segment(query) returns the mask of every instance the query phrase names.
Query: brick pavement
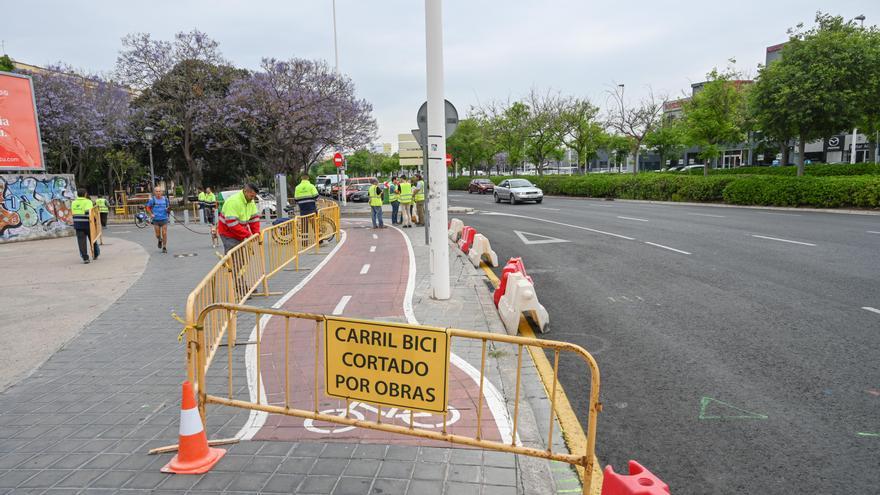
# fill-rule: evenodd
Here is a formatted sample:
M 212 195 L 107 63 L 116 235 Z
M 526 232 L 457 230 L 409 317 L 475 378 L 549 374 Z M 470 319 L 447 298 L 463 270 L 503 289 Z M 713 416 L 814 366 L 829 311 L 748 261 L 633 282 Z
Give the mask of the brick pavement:
M 229 447 L 229 452 L 211 473 L 199 476 L 165 475 L 158 471 L 171 455 L 149 456 L 144 453 L 150 448 L 176 442 L 180 382 L 183 376 L 183 347 L 175 339 L 180 327 L 169 315 L 172 310 L 182 314 L 186 294 L 217 260 L 206 238 L 175 227 L 171 227 L 170 255 L 156 254 L 151 233 L 134 228 L 117 236 L 142 243 L 151 255 L 145 274 L 121 298 L 28 378 L 0 394 L 0 493 L 384 493 L 439 493 L 458 494 L 549 493 L 555 490 L 548 473 L 565 472 L 542 461 L 493 452 L 420 446 L 310 442 L 243 442 Z M 485 306 L 448 302 L 445 311 L 424 296 L 425 271 L 421 265 L 414 300 L 415 315 L 425 324 L 437 323 L 497 331 L 500 323 Z M 236 435 L 249 414 L 223 407 L 209 407 L 208 432 L 211 439 Z M 509 360 L 500 359 L 487 375 L 503 389 L 510 389 Z M 309 272 L 282 272 L 270 282 L 274 290 L 292 287 Z M 476 283 L 472 274 L 455 280 L 456 294 L 461 290 L 469 297 Z M 521 412 L 522 441 L 541 442 L 540 425 L 531 433 Z M 535 378 L 524 390 L 539 404 L 532 416 L 540 416 L 540 385 Z M 313 268 L 324 256 L 304 255 L 300 267 Z M 427 259 L 426 248 L 415 243 L 416 260 Z M 235 395 L 247 394 L 247 384 L 239 383 Z M 235 371 L 244 373 L 243 359 L 236 358 Z M 462 349 L 463 358 L 472 362 L 474 352 Z M 414 240 L 424 235 L 420 228 L 409 232 Z M 239 325 L 240 339 L 248 325 L 244 320 Z M 174 258 L 174 254 L 195 253 L 195 257 Z M 263 305 L 273 302 L 255 298 L 252 304 Z M 459 304 L 457 312 L 448 309 Z

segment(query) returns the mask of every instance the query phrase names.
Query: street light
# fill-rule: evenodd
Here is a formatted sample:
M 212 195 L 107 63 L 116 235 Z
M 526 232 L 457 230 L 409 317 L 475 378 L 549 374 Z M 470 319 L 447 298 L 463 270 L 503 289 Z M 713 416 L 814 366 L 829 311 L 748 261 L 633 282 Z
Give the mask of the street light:
M 151 192 L 156 188 L 155 177 L 153 160 L 152 147 L 152 142 L 154 135 L 154 129 L 150 126 L 148 126 L 143 129 L 144 135 L 145 140 L 148 145 L 150 166 L 151 184 L 152 187 Z
M 859 20 L 862 28 L 864 27 L 864 22 L 866 18 L 863 14 L 859 14 L 861 15 L 855 17 L 854 20 Z

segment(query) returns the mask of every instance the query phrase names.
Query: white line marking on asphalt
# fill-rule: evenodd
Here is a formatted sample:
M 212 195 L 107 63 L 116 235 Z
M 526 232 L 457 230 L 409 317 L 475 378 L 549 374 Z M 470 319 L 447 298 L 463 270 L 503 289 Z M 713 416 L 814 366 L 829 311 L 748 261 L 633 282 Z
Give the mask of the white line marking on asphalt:
M 608 296 L 608 299 L 612 302 L 616 302 L 616 300 L 612 297 Z
M 862 307 L 862 309 L 879 314 L 880 314 L 880 309 L 878 309 L 871 307 Z
M 635 240 L 634 238 L 622 235 L 575 225 L 544 219 L 520 215 L 496 212 L 490 212 L 486 215 L 508 216 L 511 217 L 527 219 L 542 222 L 554 224 L 558 225 L 592 232 L 624 239 L 629 240 Z
M 378 238 L 377 234 L 372 234 L 372 238 L 374 239 L 378 239 Z
M 341 315 L 343 312 L 345 307 L 353 296 L 347 295 L 341 297 L 340 301 L 338 303 L 335 307 L 332 313 L 334 315 Z
M 540 209 L 555 211 L 562 211 L 558 208 L 540 207 Z
M 491 380 L 482 380 L 483 390 L 485 399 L 494 419 L 503 443 L 510 443 L 512 438 L 512 422 L 504 399 Z M 404 313 L 409 324 L 419 325 L 419 321 L 416 319 L 412 305 L 415 283 L 416 265 L 414 251 L 409 237 L 400 229 L 396 227 L 392 227 L 402 235 L 406 243 L 409 257 L 409 271 L 407 285 L 403 305 Z M 462 370 L 479 386 L 481 374 L 474 366 L 454 353 L 450 351 L 450 363 Z M 522 445 L 518 432 L 515 439 L 515 445 Z
M 674 248 L 667 246 L 655 243 L 644 241 L 645 243 L 646 244 L 665 249 L 683 254 L 687 255 L 691 255 L 692 253 Z
M 726 218 L 725 216 L 721 215 L 706 214 L 696 213 L 687 213 L 687 215 L 700 216 L 706 217 L 721 218 Z
M 527 232 L 514 230 L 514 232 L 524 244 L 529 245 L 538 244 L 561 243 L 570 242 L 570 241 L 553 237 L 538 234 Z M 537 240 L 529 239 L 525 236 L 531 236 L 536 237 L 541 239 Z
M 360 272 L 361 275 L 366 274 L 367 274 L 370 268 L 370 264 L 364 264 L 361 269 Z
M 376 251 L 376 246 L 371 246 L 369 250 L 369 252 L 373 253 L 374 252 Z
M 781 213 L 769 212 L 758 212 L 758 213 L 767 215 L 786 216 L 801 216 L 798 214 Z
M 275 309 L 279 309 L 308 283 L 335 255 L 346 241 L 347 234 L 344 229 L 341 233 L 341 238 L 332 251 L 293 288 L 271 306 Z M 234 437 L 240 440 L 250 440 L 258 433 L 265 423 L 269 413 L 262 411 L 251 410 L 248 419 Z M 246 357 L 246 367 L 249 396 L 250 402 L 256 402 L 257 393 L 256 388 L 257 381 L 256 376 L 256 346 L 247 346 Z M 265 382 L 260 379 L 260 389 L 261 404 L 267 405 Z M 265 329 L 272 315 L 264 315 L 261 319 L 261 327 Z M 252 341 L 256 340 L 256 324 L 247 340 Z
M 617 216 L 617 218 L 621 219 L 637 221 L 644 222 L 649 222 L 649 220 L 645 219 L 631 217 L 621 216 Z
M 790 240 L 772 237 L 760 235 L 753 234 L 752 237 L 771 240 L 788 243 L 801 245 L 812 246 L 816 246 L 816 244 L 804 242 Z
M 867 233 L 874 234 L 880 234 L 880 231 L 866 231 Z

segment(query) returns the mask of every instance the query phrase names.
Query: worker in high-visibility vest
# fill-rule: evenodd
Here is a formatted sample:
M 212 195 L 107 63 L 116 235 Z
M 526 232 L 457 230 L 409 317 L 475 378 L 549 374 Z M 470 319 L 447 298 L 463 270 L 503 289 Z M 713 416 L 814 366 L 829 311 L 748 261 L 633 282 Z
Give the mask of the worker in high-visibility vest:
M 207 222 L 205 215 L 205 204 L 206 194 L 203 188 L 199 188 L 197 197 L 198 201 L 198 208 L 201 212 L 201 216 L 200 221 Z
M 73 226 L 75 230 L 80 255 L 86 265 L 91 262 L 88 250 L 88 243 L 91 239 L 90 234 L 89 212 L 94 208 L 93 202 L 89 199 L 88 194 L 85 188 L 80 188 L 77 192 L 77 197 L 71 204 L 71 209 L 73 220 Z M 94 252 L 94 259 L 99 258 L 100 250 L 96 241 L 93 246 Z
M 392 225 L 398 225 L 402 223 L 399 212 L 400 202 L 400 194 L 399 181 L 397 176 L 393 176 L 389 185 L 389 201 L 392 207 Z
M 301 180 L 295 189 L 294 195 L 294 199 L 299 209 L 301 217 L 317 213 L 317 206 L 316 201 L 319 195 L 317 189 L 309 180 L 309 175 L 305 174 L 301 176 Z
M 414 188 L 414 200 L 416 207 L 416 225 L 421 226 L 425 226 L 425 182 L 420 174 L 416 173 L 415 177 L 417 181 Z
M 402 176 L 399 184 L 400 190 L 400 195 L 399 199 L 402 210 L 402 228 L 408 228 L 412 227 L 412 221 L 411 217 L 413 200 L 412 185 L 406 176 Z
M 109 212 L 109 208 L 108 203 L 106 198 L 102 197 L 98 197 L 95 201 L 95 205 L 98 206 L 100 214 L 100 219 L 102 228 L 106 228 Z
M 372 225 L 374 229 L 381 228 L 385 228 L 382 215 L 382 206 L 383 202 L 382 195 L 383 192 L 379 185 L 377 178 L 370 178 L 371 186 L 368 188 L 369 202 L 371 209 L 371 213 Z
M 249 237 L 260 234 L 260 218 L 255 200 L 259 191 L 259 187 L 254 184 L 247 184 L 243 189 L 225 201 L 219 215 L 218 233 L 223 244 L 226 253 Z
M 209 224 L 214 225 L 214 213 L 216 209 L 217 205 L 217 201 L 215 195 L 210 187 L 206 187 L 204 193 L 204 198 L 199 200 L 204 202 L 204 211 L 205 221 Z

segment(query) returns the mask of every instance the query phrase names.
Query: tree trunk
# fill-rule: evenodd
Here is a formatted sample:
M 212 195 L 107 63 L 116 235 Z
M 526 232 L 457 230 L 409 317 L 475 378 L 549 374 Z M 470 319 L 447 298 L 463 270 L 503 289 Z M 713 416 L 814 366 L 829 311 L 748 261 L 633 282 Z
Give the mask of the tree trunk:
M 804 158 L 805 148 L 805 139 L 800 135 L 798 142 L 798 154 L 796 162 L 797 168 L 797 176 L 804 176 L 805 162 Z
M 640 146 L 637 146 L 634 154 L 633 175 L 638 174 L 639 168 L 639 164 Z
M 781 144 L 781 160 L 780 165 L 783 166 L 787 166 L 790 158 L 789 154 L 788 139 L 784 139 Z

